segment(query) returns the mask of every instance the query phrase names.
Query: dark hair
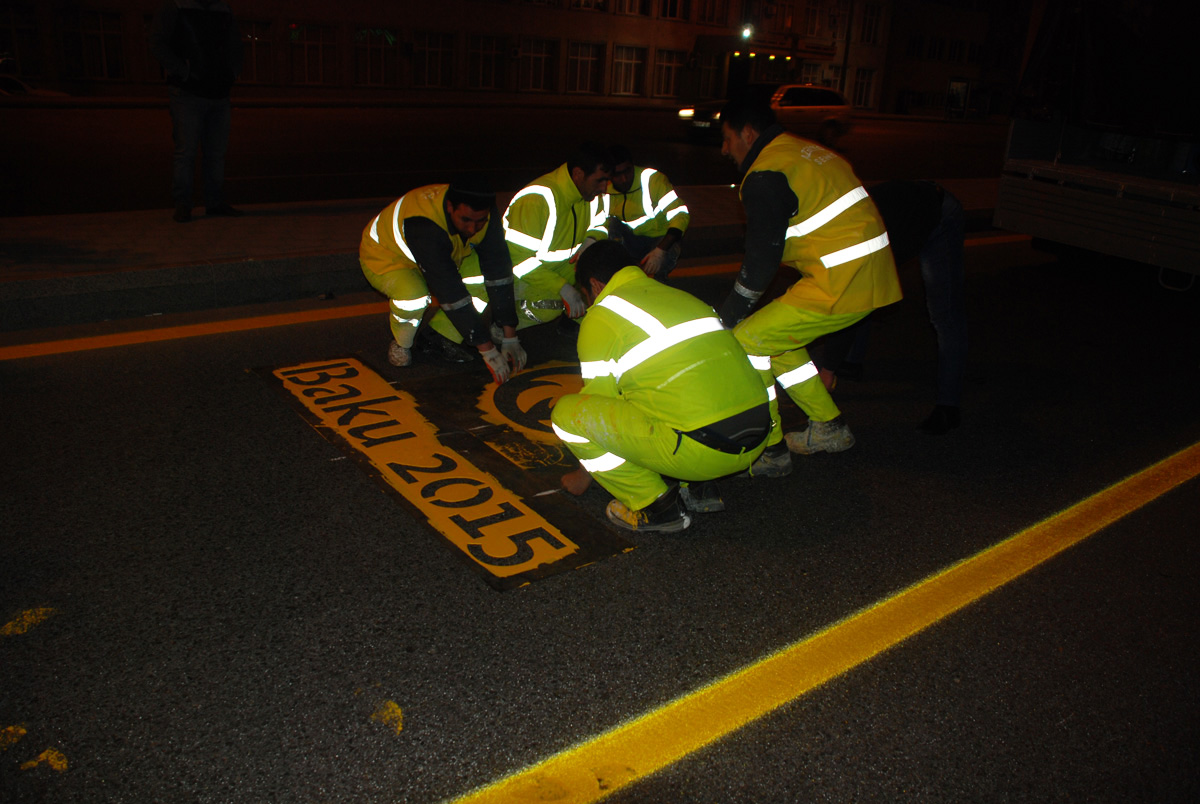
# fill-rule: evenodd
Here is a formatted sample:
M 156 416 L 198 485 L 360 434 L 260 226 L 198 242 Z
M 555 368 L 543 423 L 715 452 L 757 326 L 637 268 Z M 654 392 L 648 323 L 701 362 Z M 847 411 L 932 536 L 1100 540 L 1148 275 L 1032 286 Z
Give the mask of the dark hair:
M 445 196 L 445 200 L 452 208 L 464 204 L 476 211 L 489 211 L 495 204 L 495 192 L 490 183 L 483 176 L 476 174 L 463 174 L 451 182 Z
M 627 147 L 619 144 L 611 145 L 608 151 L 608 155 L 614 169 L 618 165 L 628 162 L 632 164 L 634 160 L 631 153 Z
M 601 240 L 588 247 L 579 258 L 576 267 L 576 282 L 586 288 L 593 277 L 603 284 L 607 284 L 616 273 L 625 267 L 638 264 L 622 243 L 612 240 Z
M 611 173 L 613 164 L 606 150 L 597 143 L 590 141 L 580 144 L 567 160 L 568 171 L 579 167 L 586 175 L 590 175 L 601 169 Z
M 727 125 L 735 132 L 739 132 L 747 125 L 761 133 L 776 123 L 776 117 L 768 102 L 764 99 L 747 96 L 735 96 L 725 106 L 722 110 L 720 116 L 723 126 Z

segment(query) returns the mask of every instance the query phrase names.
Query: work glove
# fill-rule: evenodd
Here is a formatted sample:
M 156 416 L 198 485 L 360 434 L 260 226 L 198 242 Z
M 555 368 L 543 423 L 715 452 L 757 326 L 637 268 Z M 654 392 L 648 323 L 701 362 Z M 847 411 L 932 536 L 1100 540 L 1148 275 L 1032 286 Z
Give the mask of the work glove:
M 735 292 L 731 292 L 728 296 L 718 312 L 722 324 L 727 328 L 731 329 L 748 316 L 755 302 Z
M 565 312 L 569 318 L 574 319 L 581 317 L 586 310 L 586 303 L 582 295 L 575 286 L 568 284 L 564 284 L 560 291 L 560 295 L 563 299 Z
M 491 346 L 487 351 L 480 353 L 483 359 L 497 384 L 498 385 L 502 384 L 510 378 L 510 371 L 508 363 L 500 351 L 495 346 Z
M 527 359 L 527 353 L 521 345 L 517 336 L 512 337 L 502 337 L 501 342 L 501 351 L 503 356 L 511 367 L 513 372 L 519 371 L 526 365 Z
M 667 253 L 661 248 L 655 247 L 643 259 L 641 264 L 644 272 L 649 278 L 655 278 L 661 269 Z
M 574 265 L 586 249 L 596 242 L 595 238 L 589 236 L 585 238 L 577 251 L 570 257 L 568 262 Z

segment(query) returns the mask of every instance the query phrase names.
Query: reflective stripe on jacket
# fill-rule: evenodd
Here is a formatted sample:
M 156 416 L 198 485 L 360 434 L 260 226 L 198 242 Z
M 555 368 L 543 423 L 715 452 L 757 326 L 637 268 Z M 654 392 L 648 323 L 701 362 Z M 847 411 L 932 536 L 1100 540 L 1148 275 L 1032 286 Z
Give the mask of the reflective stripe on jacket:
M 546 268 L 563 277 L 564 281 L 573 280 L 573 266 L 567 262 L 583 242 L 589 231 L 599 229 L 604 222 L 599 199 L 584 201 L 565 163 L 554 171 L 541 177 L 515 194 L 502 217 L 505 235 L 513 265 L 514 276 L 519 279 L 539 268 Z
M 681 431 L 696 430 L 767 402 L 767 390 L 733 333 L 723 328 L 712 308 L 691 295 L 648 278 L 637 266 L 628 266 L 613 276 L 581 321 L 577 347 L 584 385 L 580 393 L 621 397 Z
M 668 178 L 662 173 L 652 168 L 634 167 L 635 178 L 632 188 L 625 193 L 612 189 L 602 196 L 604 217 L 613 216 L 624 222 L 638 235 L 653 237 L 663 237 L 669 228 L 677 228 L 681 233 L 686 232 L 690 219 L 689 209 L 679 197 Z
M 902 295 L 883 220 L 847 161 L 828 149 L 789 134 L 779 134 L 764 147 L 743 178 L 742 189 L 752 173 L 770 171 L 783 174 L 799 204 L 787 224 L 782 261 L 796 268 L 804 277 L 791 286 L 781 301 L 806 309 L 832 314 L 868 311 L 898 301 Z

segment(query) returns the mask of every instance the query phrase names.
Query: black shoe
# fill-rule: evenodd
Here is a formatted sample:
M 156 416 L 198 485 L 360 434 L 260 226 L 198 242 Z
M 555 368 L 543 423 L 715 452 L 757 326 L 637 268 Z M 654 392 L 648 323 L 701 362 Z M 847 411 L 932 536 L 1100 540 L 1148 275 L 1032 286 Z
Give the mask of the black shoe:
M 679 497 L 687 511 L 697 513 L 706 513 L 724 511 L 725 506 L 715 480 L 681 483 L 679 490 Z
M 678 487 L 673 486 L 659 498 L 649 505 L 641 509 L 631 510 L 618 500 L 611 500 L 606 509 L 606 516 L 614 524 L 624 529 L 637 532 L 661 531 L 672 532 L 684 530 L 691 524 L 691 518 L 681 509 Z
M 836 370 L 837 377 L 847 379 L 854 381 L 862 381 L 864 374 L 864 365 L 860 363 L 845 361 L 840 364 Z
M 918 426 L 916 430 L 932 435 L 940 435 L 960 426 L 960 411 L 957 406 L 937 405 L 927 419 Z
M 455 343 L 433 329 L 424 329 L 419 332 L 414 343 L 414 349 L 423 355 L 445 362 L 458 364 L 470 362 L 475 359 L 479 350 L 471 349 Z
M 245 213 L 233 207 L 227 203 L 223 202 L 213 207 L 206 207 L 206 216 L 240 217 Z
M 192 220 L 191 206 L 180 205 L 176 207 L 172 217 L 174 221 L 181 223 L 185 223 Z
M 557 334 L 572 341 L 577 340 L 579 332 L 579 324 L 577 320 L 571 319 L 564 314 L 557 319 L 556 328 Z

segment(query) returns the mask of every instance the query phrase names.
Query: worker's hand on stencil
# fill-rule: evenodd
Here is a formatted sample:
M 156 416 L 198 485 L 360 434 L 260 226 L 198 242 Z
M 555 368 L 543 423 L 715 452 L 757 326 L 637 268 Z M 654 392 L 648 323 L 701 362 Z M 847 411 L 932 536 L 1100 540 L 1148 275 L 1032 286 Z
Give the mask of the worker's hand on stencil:
M 510 375 L 510 370 L 509 365 L 504 356 L 495 346 L 491 346 L 486 351 L 482 351 L 481 355 L 490 372 L 498 385 L 503 383 L 509 379 Z
M 521 345 L 518 337 L 503 337 L 501 341 L 501 351 L 503 356 L 510 366 L 513 372 L 519 371 L 526 365 L 527 359 L 527 353 Z
M 592 481 L 591 475 L 581 466 L 575 470 L 562 476 L 561 481 L 563 488 L 570 493 L 576 496 L 581 495 L 587 491 Z
M 596 239 L 592 237 L 586 237 L 575 253 L 569 258 L 568 262 L 574 265 L 586 249 L 594 243 Z
M 564 308 L 569 318 L 574 319 L 581 317 L 586 310 L 586 303 L 582 295 L 575 286 L 566 283 L 559 292 L 564 302 Z
M 641 266 L 646 275 L 651 278 L 655 278 L 658 274 L 666 257 L 666 253 L 662 248 L 655 247 L 642 259 Z

